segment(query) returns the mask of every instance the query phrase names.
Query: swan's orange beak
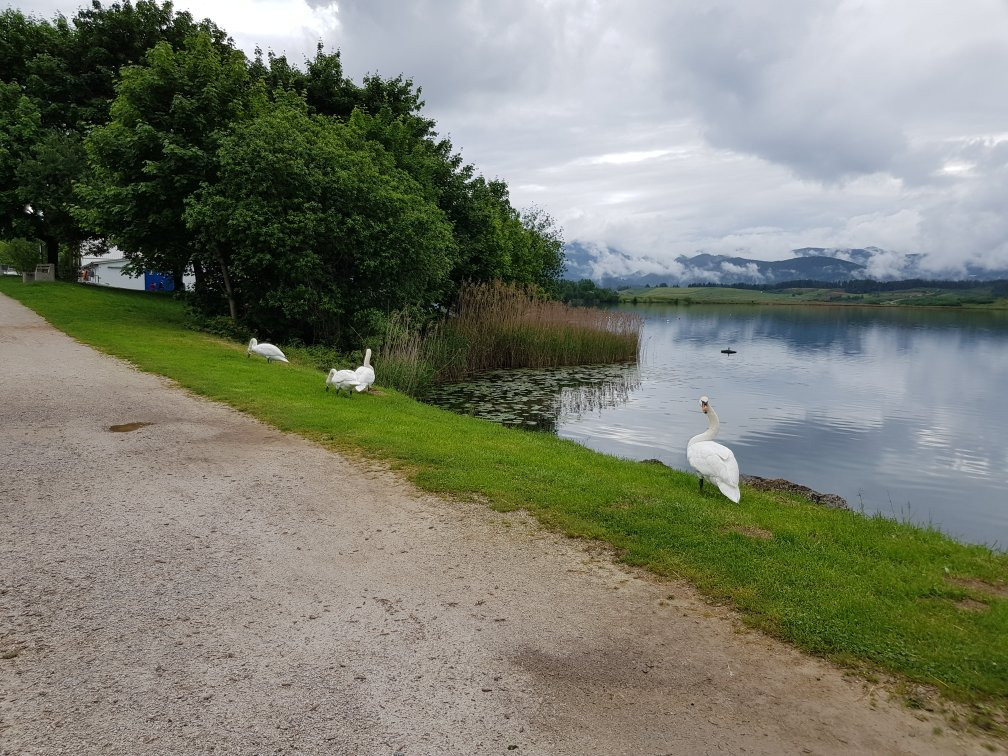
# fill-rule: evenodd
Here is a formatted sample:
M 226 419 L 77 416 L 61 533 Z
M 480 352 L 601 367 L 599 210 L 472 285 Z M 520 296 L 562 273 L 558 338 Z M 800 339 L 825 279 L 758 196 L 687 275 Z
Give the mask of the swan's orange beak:
M 701 402 L 701 408 L 702 412 L 706 414 L 708 412 L 709 408 L 709 404 L 706 402 Z

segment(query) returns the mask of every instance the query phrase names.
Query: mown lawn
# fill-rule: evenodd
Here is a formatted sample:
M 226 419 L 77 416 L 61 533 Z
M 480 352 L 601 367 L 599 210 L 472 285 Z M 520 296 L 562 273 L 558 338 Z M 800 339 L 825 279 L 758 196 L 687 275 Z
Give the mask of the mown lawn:
M 288 366 L 245 357 L 245 346 L 188 329 L 184 306 L 167 297 L 60 283 L 24 285 L 18 279 L 3 279 L 0 291 L 17 299 L 78 340 L 125 359 L 144 370 L 168 376 L 185 388 L 253 415 L 284 430 L 299 433 L 334 450 L 384 460 L 425 489 L 502 510 L 527 509 L 546 525 L 574 537 L 599 539 L 612 545 L 623 560 L 661 575 L 689 580 L 713 600 L 733 604 L 748 624 L 832 660 L 931 686 L 951 698 L 1008 712 L 1008 554 L 956 542 L 935 531 L 877 517 L 820 508 L 796 496 L 744 488 L 740 506 L 707 487 L 701 496 L 694 475 L 660 466 L 616 459 L 546 434 L 521 432 L 429 407 L 384 387 L 376 394 L 337 398 L 324 391 L 325 372 L 294 357 Z M 373 359 L 381 385 L 381 354 Z

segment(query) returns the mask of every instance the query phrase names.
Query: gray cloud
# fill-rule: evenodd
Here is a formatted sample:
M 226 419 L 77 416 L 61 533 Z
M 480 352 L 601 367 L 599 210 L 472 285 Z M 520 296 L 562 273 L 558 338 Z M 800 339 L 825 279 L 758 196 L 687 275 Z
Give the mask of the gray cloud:
M 406 75 L 418 85 L 439 128 L 482 174 L 507 180 L 517 206 L 541 205 L 561 223 L 568 238 L 610 245 L 661 262 L 699 250 L 779 260 L 801 246 L 882 247 L 899 253 L 923 252 L 931 269 L 1008 264 L 1008 221 L 1002 221 L 997 202 L 1005 196 L 1008 109 L 1003 72 L 1008 70 L 1008 6 L 998 0 L 895 0 L 885 3 L 838 3 L 827 0 L 781 0 L 756 5 L 714 0 L 699 5 L 685 0 L 629 0 L 621 4 L 589 0 L 516 0 L 506 3 L 453 0 L 418 0 L 406 4 L 389 0 L 177 0 L 176 7 L 214 18 L 248 51 L 257 43 L 297 61 L 313 53 L 316 42 L 341 50 L 346 72 L 357 80 L 366 73 Z M 72 13 L 73 4 L 39 0 L 18 7 Z

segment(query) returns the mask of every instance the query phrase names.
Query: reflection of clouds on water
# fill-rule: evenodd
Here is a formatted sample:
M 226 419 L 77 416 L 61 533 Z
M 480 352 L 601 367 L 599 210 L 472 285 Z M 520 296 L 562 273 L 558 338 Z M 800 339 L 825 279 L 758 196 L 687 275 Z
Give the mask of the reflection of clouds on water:
M 848 308 L 692 307 L 643 308 L 645 349 L 638 368 L 626 365 L 543 371 L 542 379 L 485 378 L 482 416 L 512 425 L 546 429 L 600 451 L 632 459 L 654 458 L 686 470 L 685 441 L 707 427 L 696 400 L 709 394 L 723 422 L 719 439 L 734 450 L 743 473 L 785 478 L 847 499 L 853 507 L 891 515 L 908 509 L 914 521 L 929 522 L 959 538 L 1008 545 L 1008 511 L 1003 490 L 1008 484 L 1008 407 L 1002 393 L 1008 384 L 1008 315 Z M 738 353 L 720 354 L 728 346 Z
M 586 414 L 627 402 L 631 392 L 640 386 L 640 376 L 636 364 L 613 364 L 607 365 L 492 371 L 464 383 L 439 386 L 427 400 L 431 404 L 463 414 L 472 415 L 513 427 L 556 432 L 559 424 L 578 420 Z

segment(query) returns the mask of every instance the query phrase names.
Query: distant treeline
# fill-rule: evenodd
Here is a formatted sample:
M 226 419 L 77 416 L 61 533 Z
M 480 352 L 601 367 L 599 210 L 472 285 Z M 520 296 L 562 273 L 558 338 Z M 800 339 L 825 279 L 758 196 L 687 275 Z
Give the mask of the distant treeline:
M 583 279 L 578 281 L 562 280 L 554 282 L 550 288 L 550 296 L 567 304 L 582 306 L 596 306 L 606 304 L 615 304 L 619 302 L 619 295 L 617 291 L 597 286 L 591 279 Z
M 836 289 L 853 294 L 860 294 L 928 288 L 963 290 L 989 289 L 995 297 L 1008 297 L 1008 280 L 1004 279 L 985 281 L 910 279 L 894 281 L 877 281 L 869 279 L 860 279 L 844 281 L 826 281 L 806 279 L 799 279 L 772 284 L 730 283 L 690 283 L 689 287 L 730 288 L 760 291 L 770 291 L 799 288 L 814 289 Z

